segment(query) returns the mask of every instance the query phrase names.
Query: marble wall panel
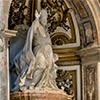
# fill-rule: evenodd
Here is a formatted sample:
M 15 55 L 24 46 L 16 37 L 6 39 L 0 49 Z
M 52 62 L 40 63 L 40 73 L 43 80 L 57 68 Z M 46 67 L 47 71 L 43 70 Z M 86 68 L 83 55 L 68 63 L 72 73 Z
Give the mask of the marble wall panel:
M 90 65 L 84 66 L 84 100 L 98 100 L 98 94 L 97 87 L 98 89 L 97 85 L 98 87 L 97 82 L 97 65 L 96 64 L 92 64 Z

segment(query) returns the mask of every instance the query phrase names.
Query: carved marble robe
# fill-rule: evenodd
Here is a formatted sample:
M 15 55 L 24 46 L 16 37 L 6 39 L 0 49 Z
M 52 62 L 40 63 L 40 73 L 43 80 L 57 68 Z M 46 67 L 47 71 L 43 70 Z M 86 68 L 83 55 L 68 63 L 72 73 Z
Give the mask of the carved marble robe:
M 15 86 L 13 90 L 11 91 L 14 91 L 19 90 L 24 91 L 28 89 L 33 91 L 34 90 L 36 89 L 41 90 L 58 90 L 55 80 L 56 76 L 56 67 L 57 67 L 55 63 L 55 58 L 58 58 L 53 54 L 52 47 L 52 46 L 49 34 L 48 34 L 43 26 L 39 23 L 39 19 L 36 19 L 32 24 L 31 28 L 29 29 L 27 39 L 24 47 L 22 51 L 16 56 L 14 62 L 15 60 L 15 65 L 18 75 L 18 76 L 15 82 Z
M 54 56 L 56 56 L 53 53 L 52 49 L 52 45 L 50 37 L 48 33 L 47 34 L 44 28 L 43 28 L 41 24 L 39 24 L 39 27 L 38 25 L 36 31 L 34 31 L 33 42 L 34 47 L 33 48 L 33 52 L 35 56 L 35 66 L 36 68 L 34 72 L 31 69 L 32 66 L 31 65 L 27 74 L 27 78 L 32 79 L 32 84 L 30 85 L 31 89 L 33 86 L 33 90 L 34 88 L 39 89 L 57 89 L 55 81 L 56 75 L 56 68 Z

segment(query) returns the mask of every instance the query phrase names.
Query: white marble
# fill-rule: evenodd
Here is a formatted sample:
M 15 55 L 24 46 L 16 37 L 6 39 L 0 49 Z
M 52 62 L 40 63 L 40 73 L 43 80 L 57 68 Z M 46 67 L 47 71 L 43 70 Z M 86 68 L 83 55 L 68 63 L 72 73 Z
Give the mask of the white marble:
M 11 61 L 12 63 L 10 67 L 10 70 L 15 77 L 12 78 L 11 79 L 13 82 L 13 78 L 15 79 L 14 83 L 11 82 L 12 87 L 11 87 L 11 91 L 13 92 L 18 91 L 24 91 L 31 90 L 29 91 L 40 90 L 54 90 L 59 91 L 58 87 L 56 86 L 56 82 L 55 80 L 57 76 L 56 75 L 57 64 L 56 66 L 55 62 L 58 58 L 58 57 L 55 53 L 54 55 L 52 49 L 52 45 L 51 41 L 50 36 L 46 28 L 47 22 L 47 11 L 42 9 L 39 15 L 37 11 L 36 11 L 35 15 L 36 17 L 28 31 L 28 32 L 24 47 L 22 49 Z M 14 70 L 15 68 L 16 72 L 12 70 Z M 17 49 L 16 47 L 15 45 L 15 49 Z M 9 54 L 12 55 L 12 53 Z M 14 88 L 12 88 L 13 87 L 14 85 Z

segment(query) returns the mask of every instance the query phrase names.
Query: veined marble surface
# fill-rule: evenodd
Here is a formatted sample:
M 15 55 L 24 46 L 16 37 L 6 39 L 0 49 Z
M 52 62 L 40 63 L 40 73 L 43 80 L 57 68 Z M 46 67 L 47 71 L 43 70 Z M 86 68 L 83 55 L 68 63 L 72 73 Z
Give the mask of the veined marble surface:
M 8 93 L 7 82 L 8 84 L 7 79 L 7 69 L 6 64 L 7 66 L 6 61 L 6 53 L 5 44 L 4 29 L 5 28 L 4 21 L 3 5 L 4 1 L 2 0 L 0 0 L 0 100 L 7 100 L 10 98 L 6 95 L 8 95 L 7 91 Z

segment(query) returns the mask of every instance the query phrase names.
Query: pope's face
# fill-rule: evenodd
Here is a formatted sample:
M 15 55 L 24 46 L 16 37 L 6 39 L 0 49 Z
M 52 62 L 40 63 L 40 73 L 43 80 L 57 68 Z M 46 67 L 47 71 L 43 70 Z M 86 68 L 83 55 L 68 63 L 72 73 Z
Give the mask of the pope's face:
M 47 17 L 46 16 L 42 16 L 44 17 L 40 18 L 40 22 L 44 27 L 47 23 Z

